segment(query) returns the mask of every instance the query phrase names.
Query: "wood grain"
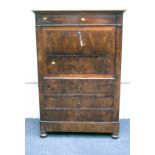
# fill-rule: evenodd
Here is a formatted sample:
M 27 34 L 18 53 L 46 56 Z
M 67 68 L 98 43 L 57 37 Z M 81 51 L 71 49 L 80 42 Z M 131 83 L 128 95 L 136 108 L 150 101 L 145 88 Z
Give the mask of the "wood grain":
M 74 121 L 91 122 L 105 122 L 112 121 L 113 117 L 113 110 L 106 110 L 99 108 L 101 109 L 47 109 L 45 110 L 45 114 L 42 120 L 51 121 Z
M 85 80 L 87 79 L 79 80 L 66 80 L 68 79 L 64 80 L 59 79 L 55 80 L 44 80 L 43 87 L 43 93 L 48 94 L 95 94 L 103 94 L 108 96 L 113 94 L 114 88 L 114 81 L 112 80 Z
M 119 128 L 119 115 L 120 93 L 121 58 L 123 10 L 118 11 L 114 10 L 112 11 L 34 11 L 36 16 L 36 30 L 37 48 L 38 70 L 39 93 L 40 111 L 40 131 L 46 135 L 46 132 L 87 132 L 108 133 L 112 133 L 118 136 Z
M 54 121 L 41 121 L 40 124 L 40 129 L 41 131 L 54 132 L 87 132 L 104 133 L 118 133 L 119 129 L 119 123 L 117 122 L 70 122 Z
M 110 74 L 112 77 L 114 73 L 114 63 L 111 58 L 112 57 L 104 56 L 106 57 L 102 57 L 96 56 L 98 57 L 48 57 L 47 60 L 47 74 L 46 72 L 47 76 L 49 74 Z
M 50 25 L 51 26 L 58 25 L 71 25 L 73 26 L 75 24 L 84 24 L 82 25 L 86 24 L 90 24 L 88 25 L 95 24 L 114 24 L 115 22 L 115 15 L 94 15 L 96 14 L 90 15 L 83 14 L 81 15 L 75 15 L 69 14 L 65 15 L 61 14 L 62 15 L 38 15 L 37 21 L 36 21 L 37 23 L 35 24 L 40 25 L 44 25 L 42 26 L 47 25 L 45 26 Z
M 44 75 L 43 79 L 50 79 L 48 80 L 53 79 L 101 79 L 114 80 L 114 77 L 110 74 L 49 74 L 45 76 Z
M 57 96 L 45 96 L 45 108 L 113 108 L 113 96 L 107 97 L 103 96 L 91 95 L 93 96 L 87 95 L 75 95 L 71 96 L 65 95 L 64 96 L 60 95 L 55 95 Z
M 120 80 L 121 76 L 121 62 L 122 46 L 122 30 L 121 28 L 117 28 L 116 39 L 117 37 L 116 42 L 116 49 L 115 64 L 115 85 L 114 90 L 115 88 L 114 93 L 115 91 L 114 96 L 114 110 L 113 121 L 119 121 L 119 114 L 120 98 L 120 82 L 121 78 Z
M 45 50 L 46 51 L 50 54 L 69 54 L 74 53 L 86 54 L 90 53 L 93 54 L 93 53 L 97 54 L 105 52 L 105 53 L 109 53 L 113 55 L 115 51 L 115 27 L 111 26 L 107 27 L 92 27 L 94 28 L 86 27 L 71 27 L 73 28 L 67 27 L 61 27 L 63 28 L 57 27 L 44 27 L 43 30 L 43 42 Z
M 39 97 L 40 113 L 40 119 L 41 117 L 41 120 L 44 115 L 44 110 L 43 112 L 44 106 L 44 98 L 42 92 L 43 88 L 43 84 L 44 68 L 44 64 L 43 66 L 45 59 L 46 58 L 42 56 L 45 54 L 43 54 L 44 52 L 42 48 L 43 47 L 42 44 L 42 29 L 41 27 L 37 27 L 36 30 L 36 34 L 37 50 L 37 56 L 38 64 L 37 62 L 38 68 L 38 78 L 39 84 L 38 82 L 39 92 Z

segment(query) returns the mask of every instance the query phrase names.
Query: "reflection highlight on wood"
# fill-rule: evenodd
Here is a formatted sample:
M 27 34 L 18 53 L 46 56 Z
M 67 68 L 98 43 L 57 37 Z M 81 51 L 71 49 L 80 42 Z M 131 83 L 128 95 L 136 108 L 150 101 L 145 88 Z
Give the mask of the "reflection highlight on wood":
M 43 78 L 46 79 L 114 79 L 111 74 L 50 74 L 48 75 L 47 75 Z

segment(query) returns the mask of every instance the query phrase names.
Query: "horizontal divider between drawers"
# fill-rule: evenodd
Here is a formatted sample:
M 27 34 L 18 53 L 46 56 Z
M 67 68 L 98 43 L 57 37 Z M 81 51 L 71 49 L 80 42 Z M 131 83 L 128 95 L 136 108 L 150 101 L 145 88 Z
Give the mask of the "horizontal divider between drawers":
M 50 121 L 40 120 L 40 123 L 67 123 L 68 124 L 72 123 L 75 124 L 73 123 L 77 124 L 81 123 L 82 124 L 88 124 L 86 123 L 91 124 L 95 124 L 93 123 L 98 124 L 117 124 L 120 122 L 92 122 L 94 121 L 90 122 L 84 122 L 80 121 L 82 122 L 78 121 L 79 122 L 71 121 Z
M 112 77 L 105 77 L 107 76 L 103 77 L 55 77 L 57 76 L 51 77 L 46 76 L 42 79 L 45 80 L 62 80 L 60 79 L 65 80 L 63 79 L 68 80 L 80 80 L 78 79 L 83 80 L 113 80 L 116 78 Z M 106 84 L 110 84 L 112 83 L 108 83 Z
M 106 98 L 110 97 L 110 98 L 113 96 L 108 96 L 104 94 L 47 94 L 43 93 L 43 96 L 99 96 L 97 97 L 101 96 L 99 97 L 103 96 L 101 97 L 108 97 Z
M 55 51 L 55 54 L 47 54 L 47 57 L 99 57 L 103 56 L 103 57 L 107 55 L 105 54 L 57 54 Z M 49 50 L 48 52 L 50 52 Z
M 76 26 L 116 26 L 120 27 L 123 25 L 121 24 L 37 24 L 36 27 L 60 27 L 67 26 L 71 27 Z
M 112 111 L 115 109 L 113 108 L 49 108 L 45 107 L 44 110 L 76 110 L 74 111 L 79 110 L 105 110 Z
M 43 79 L 42 79 L 44 83 L 47 80 L 81 80 L 79 81 L 84 80 L 96 80 L 96 82 L 102 80 L 104 81 L 104 84 L 109 84 L 114 85 L 115 79 L 115 77 L 113 75 L 109 74 L 46 74 L 48 75 L 44 75 Z

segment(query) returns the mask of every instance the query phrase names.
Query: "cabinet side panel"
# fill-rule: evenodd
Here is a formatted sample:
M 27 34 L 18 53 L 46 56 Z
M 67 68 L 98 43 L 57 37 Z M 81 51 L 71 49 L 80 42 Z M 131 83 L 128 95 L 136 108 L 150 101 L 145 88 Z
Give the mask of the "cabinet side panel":
M 115 84 L 114 91 L 114 109 L 113 120 L 114 122 L 119 121 L 119 112 L 120 96 L 120 84 L 121 68 L 121 61 L 122 45 L 122 27 L 117 27 L 116 34 L 116 48 L 115 63 L 115 82 L 114 86 Z
M 44 67 L 44 59 L 43 55 L 42 42 L 42 28 L 40 27 L 36 27 L 36 34 L 37 48 L 37 52 L 38 68 L 38 80 L 39 92 L 39 96 L 40 112 L 40 118 L 41 120 L 44 114 L 43 107 L 43 106 L 44 100 L 43 102 L 43 97 L 42 93 L 43 87 L 42 89 L 43 83 L 42 85 L 43 81 Z

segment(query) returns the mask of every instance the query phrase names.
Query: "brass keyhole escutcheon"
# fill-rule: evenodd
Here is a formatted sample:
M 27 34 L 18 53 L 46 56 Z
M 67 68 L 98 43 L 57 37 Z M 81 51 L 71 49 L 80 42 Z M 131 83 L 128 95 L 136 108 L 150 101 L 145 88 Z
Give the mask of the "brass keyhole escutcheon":
M 47 20 L 47 17 L 43 17 L 43 20 Z
M 57 63 L 55 61 L 51 61 L 52 66 L 53 65 Z
M 86 19 L 82 17 L 81 16 L 81 21 L 85 21 Z

